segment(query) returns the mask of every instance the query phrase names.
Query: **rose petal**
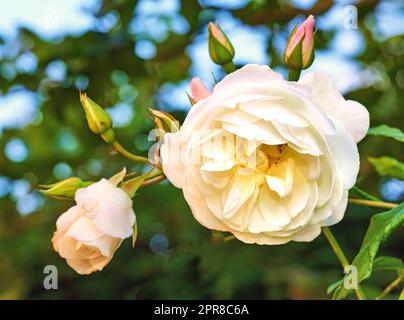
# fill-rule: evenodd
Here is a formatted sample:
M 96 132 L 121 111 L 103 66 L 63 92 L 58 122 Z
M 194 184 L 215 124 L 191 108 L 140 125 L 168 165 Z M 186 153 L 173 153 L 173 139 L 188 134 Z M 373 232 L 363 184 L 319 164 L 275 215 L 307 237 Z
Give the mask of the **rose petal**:
M 82 214 L 82 210 L 78 206 L 74 206 L 70 208 L 64 213 L 59 217 L 56 223 L 57 228 L 61 233 L 66 232 L 68 228 L 72 225 L 74 221 L 78 219 Z
M 103 236 L 97 239 L 85 242 L 86 245 L 95 247 L 100 251 L 102 255 L 107 257 L 112 256 L 115 251 L 122 240 L 121 239 L 112 237 L 108 235 L 103 235 Z
M 359 171 L 359 156 L 357 146 L 352 136 L 349 132 L 345 130 L 344 126 L 337 120 L 334 121 L 337 131 L 336 135 L 332 136 L 328 136 L 327 139 L 329 146 L 337 163 L 338 168 L 340 169 L 343 175 L 343 185 L 346 190 L 350 189 L 355 183 L 357 175 Z
M 181 188 L 183 184 L 184 174 L 185 169 L 180 159 L 180 154 L 181 150 L 180 143 L 180 132 L 175 133 L 166 133 L 164 137 L 164 143 L 160 149 L 160 153 L 162 160 L 162 168 L 165 175 L 172 184 L 178 188 Z
M 97 229 L 93 223 L 89 218 L 82 216 L 73 223 L 70 227 L 66 233 L 66 236 L 82 242 L 94 240 L 100 238 L 103 234 L 104 233 Z
M 366 134 L 369 127 L 369 114 L 366 108 L 358 102 L 348 100 L 346 101 L 341 94 L 337 91 L 333 82 L 327 77 L 317 72 L 313 72 L 306 75 L 299 80 L 299 84 L 305 85 L 311 88 L 313 101 L 322 108 L 323 108 L 326 113 L 342 122 L 347 130 L 351 133 L 355 141 L 358 142 L 363 139 Z
M 205 86 L 199 78 L 195 77 L 191 80 L 190 86 L 191 92 L 191 96 L 193 100 L 195 103 L 211 95 L 211 93 L 209 89 Z
M 82 275 L 86 275 L 90 274 L 95 271 L 96 271 L 89 261 L 90 260 L 82 259 L 66 259 L 67 264 L 72 268 L 78 273 Z
M 76 192 L 76 202 L 87 211 L 86 215 L 90 218 L 98 230 L 111 236 L 124 239 L 132 235 L 132 227 L 135 222 L 135 215 L 132 206 L 132 201 L 122 189 L 115 187 L 112 183 L 105 179 L 103 179 L 98 182 Z

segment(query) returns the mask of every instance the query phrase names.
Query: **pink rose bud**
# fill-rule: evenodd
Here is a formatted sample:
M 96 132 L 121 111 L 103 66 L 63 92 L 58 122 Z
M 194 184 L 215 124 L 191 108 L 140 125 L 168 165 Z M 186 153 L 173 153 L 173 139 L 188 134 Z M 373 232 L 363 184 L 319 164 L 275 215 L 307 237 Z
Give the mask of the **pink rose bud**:
M 284 54 L 284 60 L 287 65 L 290 69 L 299 70 L 308 68 L 312 64 L 314 57 L 314 33 L 315 21 L 314 16 L 310 15 L 297 29 L 297 25 L 293 30 L 289 38 Z
M 197 103 L 200 100 L 204 99 L 209 96 L 211 95 L 211 91 L 205 86 L 199 78 L 195 77 L 191 80 L 190 87 L 191 93 L 190 97 L 191 97 L 193 103 Z
M 208 26 L 208 40 L 209 50 L 210 56 L 213 62 L 220 65 L 225 65 L 232 62 L 233 57 L 234 59 L 235 52 L 233 47 L 231 43 L 219 26 L 218 23 L 213 24 L 211 21 Z

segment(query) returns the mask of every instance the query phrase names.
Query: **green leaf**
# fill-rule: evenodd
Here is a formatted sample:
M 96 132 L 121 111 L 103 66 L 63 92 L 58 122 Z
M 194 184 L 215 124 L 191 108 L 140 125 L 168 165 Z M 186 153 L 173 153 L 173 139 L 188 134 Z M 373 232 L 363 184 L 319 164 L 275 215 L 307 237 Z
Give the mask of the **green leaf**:
M 403 203 L 388 211 L 374 215 L 371 219 L 370 224 L 364 238 L 363 242 L 359 251 L 352 263 L 352 265 L 356 266 L 358 270 L 358 283 L 359 283 L 366 279 L 371 275 L 376 255 L 380 246 L 388 237 L 393 231 L 404 223 L 404 203 Z M 349 294 L 351 289 L 345 289 L 342 282 L 335 291 L 332 299 L 343 299 Z
M 374 166 L 379 175 L 392 177 L 404 180 L 404 163 L 401 162 L 395 159 L 390 157 L 385 156 L 383 157 L 378 158 L 370 157 L 368 158 L 369 162 Z
M 392 270 L 398 270 L 396 271 L 404 270 L 404 265 L 401 259 L 393 257 L 381 256 L 376 259 L 374 263 L 373 270 L 373 271 Z
M 125 166 L 121 171 L 110 178 L 109 181 L 116 186 L 120 184 L 124 178 L 127 172 Z
M 349 196 L 352 197 L 356 198 L 369 200 L 376 201 L 381 201 L 381 200 L 374 196 L 370 194 L 355 186 L 349 190 Z
M 368 135 L 389 137 L 401 142 L 404 142 L 404 134 L 400 129 L 391 127 L 386 125 L 380 125 L 380 126 L 372 128 L 369 129 L 368 134 Z
M 342 280 L 339 280 L 329 285 L 326 291 L 327 295 L 331 295 L 342 282 Z

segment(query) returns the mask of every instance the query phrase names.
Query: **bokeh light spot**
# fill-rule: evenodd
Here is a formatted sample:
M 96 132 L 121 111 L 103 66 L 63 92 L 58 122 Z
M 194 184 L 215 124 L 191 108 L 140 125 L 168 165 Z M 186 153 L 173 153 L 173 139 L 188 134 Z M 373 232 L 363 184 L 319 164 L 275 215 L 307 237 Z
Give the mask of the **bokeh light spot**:
M 10 160 L 17 163 L 22 162 L 27 159 L 29 153 L 27 148 L 25 144 L 22 140 L 18 138 L 13 138 L 15 139 L 12 139 L 6 144 L 5 149 L 5 154 L 9 160 Z
M 169 246 L 169 242 L 167 238 L 164 234 L 156 234 L 154 235 L 153 235 L 149 242 L 150 249 L 155 253 L 163 255 L 166 255 Z
M 57 164 L 56 164 L 53 170 L 53 174 L 56 179 L 61 180 L 65 179 L 71 176 L 73 172 L 71 167 L 65 162 L 61 162 Z
M 152 42 L 145 40 L 141 40 L 137 42 L 135 46 L 135 52 L 138 57 L 142 59 L 147 60 L 152 59 L 156 54 L 156 47 Z

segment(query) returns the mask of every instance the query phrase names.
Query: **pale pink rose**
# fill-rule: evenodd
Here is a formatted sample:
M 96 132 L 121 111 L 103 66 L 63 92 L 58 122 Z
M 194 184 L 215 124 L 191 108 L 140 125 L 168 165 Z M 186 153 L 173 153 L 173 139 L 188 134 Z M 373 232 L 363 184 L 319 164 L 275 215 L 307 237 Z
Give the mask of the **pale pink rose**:
M 101 271 L 109 262 L 112 258 L 114 253 L 121 244 L 123 239 L 130 237 L 132 234 L 132 227 L 136 220 L 134 212 L 132 208 L 132 201 L 126 193 L 106 179 L 102 180 L 87 187 L 78 190 L 75 195 L 76 205 L 72 207 L 59 217 L 56 224 L 57 228 L 52 239 L 52 243 L 54 248 L 67 262 L 74 270 L 80 274 L 89 274 L 95 271 Z

